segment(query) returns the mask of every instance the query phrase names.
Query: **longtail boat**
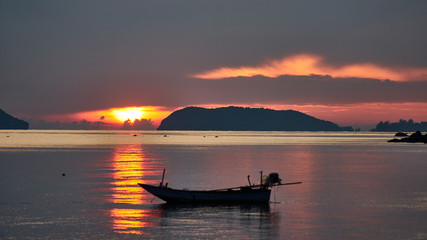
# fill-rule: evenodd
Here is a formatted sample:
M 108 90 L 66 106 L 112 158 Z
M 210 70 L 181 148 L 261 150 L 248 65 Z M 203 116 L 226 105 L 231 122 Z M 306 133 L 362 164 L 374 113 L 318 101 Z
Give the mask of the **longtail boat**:
M 250 176 L 248 176 L 249 186 L 243 186 L 219 189 L 211 190 L 190 190 L 169 188 L 167 184 L 163 185 L 165 171 L 164 169 L 161 183 L 157 186 L 153 185 L 138 183 L 143 189 L 168 203 L 268 203 L 270 200 L 271 189 L 276 186 L 280 186 L 297 184 L 301 184 L 303 182 L 291 182 L 282 184 L 278 174 L 276 173 L 271 173 L 263 178 L 261 170 L 261 180 L 259 185 L 251 185 Z

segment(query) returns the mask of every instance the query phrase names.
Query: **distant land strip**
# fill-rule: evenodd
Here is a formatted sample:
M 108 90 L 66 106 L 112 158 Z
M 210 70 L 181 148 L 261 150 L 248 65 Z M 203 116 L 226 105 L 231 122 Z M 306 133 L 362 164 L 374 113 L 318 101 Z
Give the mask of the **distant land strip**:
M 391 132 L 412 132 L 419 131 L 426 132 L 427 130 L 427 122 L 422 122 L 418 123 L 413 121 L 412 119 L 406 120 L 401 119 L 399 122 L 390 123 L 389 121 L 383 122 L 382 120 L 381 122 L 377 124 L 376 128 L 375 128 L 370 131 Z

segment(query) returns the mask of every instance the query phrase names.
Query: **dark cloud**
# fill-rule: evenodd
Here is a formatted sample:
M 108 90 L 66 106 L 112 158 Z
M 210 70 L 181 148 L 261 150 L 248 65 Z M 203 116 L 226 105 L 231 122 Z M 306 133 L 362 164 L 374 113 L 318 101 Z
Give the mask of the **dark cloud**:
M 421 1 L 200 1 L 103 1 L 0 1 L 0 106 L 14 113 L 43 114 L 55 114 L 133 105 L 181 106 L 208 103 L 315 103 L 345 103 L 379 101 L 383 102 L 410 101 L 427 101 L 420 91 L 426 88 L 426 82 L 409 83 L 395 83 L 364 79 L 333 79 L 314 77 L 283 77 L 272 79 L 256 77 L 248 79 L 229 79 L 214 81 L 186 78 L 190 74 L 226 66 L 255 65 L 267 59 L 276 59 L 293 54 L 307 52 L 324 56 L 337 65 L 358 62 L 371 62 L 393 66 L 427 67 L 425 43 L 427 39 L 427 34 L 425 30 L 427 2 Z
M 211 81 L 207 80 L 198 82 L 194 80 L 192 88 L 185 92 L 186 99 L 181 104 L 186 105 L 196 102 L 206 104 L 225 104 L 229 103 L 240 104 L 253 104 L 257 103 L 272 104 L 324 104 L 328 105 L 337 104 L 367 103 L 372 102 L 388 102 L 392 103 L 405 102 L 427 102 L 427 95 L 424 93 L 427 88 L 427 81 L 417 82 L 401 82 L 383 81 L 372 79 L 342 78 L 334 78 L 318 76 L 284 76 L 276 78 L 259 77 L 246 78 L 242 77 Z

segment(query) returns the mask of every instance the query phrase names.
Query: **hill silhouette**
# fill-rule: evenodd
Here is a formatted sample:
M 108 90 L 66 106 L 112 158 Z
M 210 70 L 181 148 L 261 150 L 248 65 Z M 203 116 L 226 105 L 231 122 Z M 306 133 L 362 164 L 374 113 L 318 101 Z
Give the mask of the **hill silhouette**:
M 237 131 L 353 131 L 352 127 L 340 127 L 336 124 L 328 121 L 321 120 L 300 112 L 291 110 L 276 110 L 260 108 L 226 107 L 223 108 L 209 109 L 197 107 L 188 107 L 175 111 L 162 121 L 158 130 L 214 130 Z
M 28 122 L 18 119 L 8 114 L 1 109 L 0 110 L 0 129 L 28 129 L 29 127 L 29 126 Z

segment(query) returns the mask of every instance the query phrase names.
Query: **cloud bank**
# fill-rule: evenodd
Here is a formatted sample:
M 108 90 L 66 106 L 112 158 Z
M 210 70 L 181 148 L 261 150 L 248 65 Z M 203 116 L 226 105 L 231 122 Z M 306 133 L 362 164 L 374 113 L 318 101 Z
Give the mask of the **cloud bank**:
M 257 66 L 223 67 L 192 75 L 192 77 L 204 79 L 219 79 L 235 77 L 252 77 L 257 75 L 274 78 L 285 75 L 305 76 L 310 75 L 314 75 L 331 76 L 335 78 L 368 78 L 385 80 L 404 81 L 427 80 L 427 68 L 393 67 L 381 66 L 377 64 L 368 62 L 364 63 L 357 63 L 338 66 L 327 62 L 324 57 L 313 54 L 296 54 L 276 60 L 269 60 Z

